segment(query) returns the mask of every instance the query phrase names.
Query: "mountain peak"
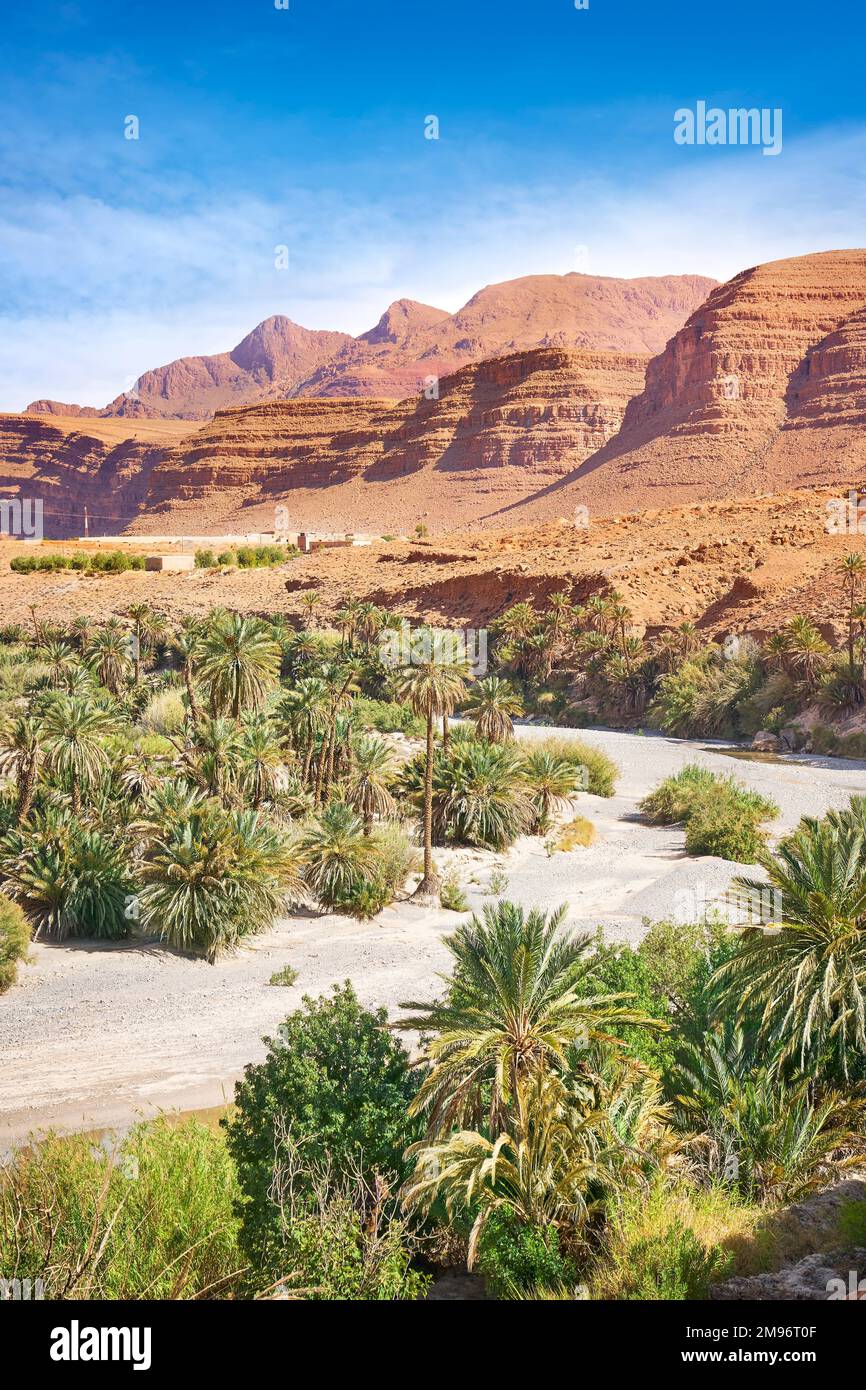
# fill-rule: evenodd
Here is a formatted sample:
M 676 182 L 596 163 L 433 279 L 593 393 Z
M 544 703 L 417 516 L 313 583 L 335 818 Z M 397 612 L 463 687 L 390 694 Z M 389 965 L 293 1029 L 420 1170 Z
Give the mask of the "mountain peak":
M 450 317 L 446 311 L 409 299 L 401 298 L 389 305 L 374 328 L 359 336 L 358 341 L 373 345 L 389 342 L 394 343 L 402 341 L 415 331 L 424 330 Z

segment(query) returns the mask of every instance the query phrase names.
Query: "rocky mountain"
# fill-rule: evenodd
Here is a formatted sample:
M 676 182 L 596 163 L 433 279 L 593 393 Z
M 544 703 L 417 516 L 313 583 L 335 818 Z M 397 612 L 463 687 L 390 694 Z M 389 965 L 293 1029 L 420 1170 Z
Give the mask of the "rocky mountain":
M 838 481 L 842 486 L 864 477 L 866 461 L 866 249 L 820 253 L 755 266 L 715 289 L 647 368 L 644 390 L 630 402 L 620 432 L 569 478 L 526 506 L 526 516 L 556 515 L 579 500 L 600 511 L 671 504 Z
M 276 504 L 288 507 L 295 526 L 340 530 L 400 530 L 428 517 L 438 528 L 446 516 L 452 524 L 466 525 L 522 499 L 528 490 L 561 478 L 618 431 L 629 399 L 641 389 L 647 357 L 546 348 L 471 364 L 442 379 L 436 397 L 412 397 L 399 403 L 365 398 L 295 399 L 218 412 L 212 421 L 167 450 L 151 474 L 137 530 L 165 531 L 167 512 L 182 529 L 217 530 L 245 518 L 243 529 L 271 529 Z
M 226 407 L 295 396 L 405 398 L 466 364 L 534 347 L 560 347 L 632 354 L 658 353 L 716 283 L 702 276 L 644 277 L 630 280 L 573 274 L 525 277 L 485 287 L 455 314 L 403 298 L 390 305 L 374 328 L 356 338 L 340 333 L 306 330 L 280 314 L 262 322 L 229 353 L 180 359 L 143 374 L 132 391 L 121 394 L 101 411 L 42 399 L 27 406 L 27 413 L 155 418 L 207 419 Z
M 22 414 L 0 416 L 0 493 L 6 498 L 37 499 L 42 502 L 44 531 L 47 537 L 79 536 L 83 533 L 85 505 L 89 513 L 91 534 L 112 534 L 134 518 L 143 504 L 151 471 L 168 448 L 196 426 L 182 421 L 110 419 L 53 416 L 45 418 Z

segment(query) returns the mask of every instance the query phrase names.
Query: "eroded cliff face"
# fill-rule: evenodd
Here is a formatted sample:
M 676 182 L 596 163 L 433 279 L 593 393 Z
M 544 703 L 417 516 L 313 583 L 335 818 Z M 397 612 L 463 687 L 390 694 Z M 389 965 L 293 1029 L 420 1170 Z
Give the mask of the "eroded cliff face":
M 598 507 L 667 504 L 699 497 L 731 495 L 851 477 L 866 464 L 866 250 L 827 252 L 773 263 L 749 269 L 716 289 L 647 368 L 644 390 L 630 402 L 619 435 L 599 452 L 573 480 L 575 489 Z
M 273 506 L 288 503 L 301 528 L 367 529 L 402 528 L 429 514 L 436 526 L 464 524 L 520 500 L 530 490 L 561 478 L 618 431 L 629 398 L 641 389 L 646 357 L 543 349 L 471 365 L 440 381 L 432 398 L 422 395 L 395 404 L 385 400 L 299 399 L 219 412 L 213 421 L 168 451 L 151 474 L 139 530 L 182 503 L 185 527 L 190 528 L 196 505 L 208 527 L 241 506 L 254 527 L 273 525 Z
M 44 531 L 47 538 L 81 535 L 87 505 L 92 534 L 117 532 L 137 514 L 144 501 L 150 474 L 167 447 L 192 427 L 178 422 L 144 422 L 133 428 L 127 421 L 54 418 L 50 419 L 23 415 L 0 415 L 0 497 L 42 500 Z

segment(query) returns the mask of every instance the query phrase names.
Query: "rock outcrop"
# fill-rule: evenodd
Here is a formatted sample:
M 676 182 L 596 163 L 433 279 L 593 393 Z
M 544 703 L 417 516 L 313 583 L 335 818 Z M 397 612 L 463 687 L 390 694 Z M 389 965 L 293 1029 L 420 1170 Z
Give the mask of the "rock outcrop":
M 712 497 L 738 496 L 834 481 L 846 483 L 866 469 L 866 250 L 823 252 L 757 266 L 718 286 L 647 368 L 645 388 L 629 405 L 619 435 L 582 466 L 570 481 L 569 491 L 593 508 L 673 504 Z M 563 497 L 540 498 L 529 514 L 550 515 L 564 508 Z
M 275 505 L 287 505 L 300 528 L 398 530 L 415 524 L 421 516 L 448 516 L 452 523 L 467 524 L 522 499 L 528 490 L 562 477 L 617 432 L 629 398 L 641 389 L 646 357 L 540 349 L 467 366 L 438 382 L 433 397 L 417 396 L 396 404 L 386 400 L 301 398 L 218 412 L 214 419 L 168 451 L 151 474 L 139 528 L 165 529 L 165 511 L 182 512 L 184 529 L 210 530 L 243 510 L 253 526 L 272 527 Z
M 46 418 L 23 415 L 0 415 L 0 492 L 4 498 L 38 499 L 42 502 L 44 532 L 47 537 L 76 536 L 82 534 L 85 505 L 89 513 L 92 534 L 117 532 L 137 514 L 143 504 L 151 472 L 169 447 L 194 426 L 177 422 L 52 417 Z

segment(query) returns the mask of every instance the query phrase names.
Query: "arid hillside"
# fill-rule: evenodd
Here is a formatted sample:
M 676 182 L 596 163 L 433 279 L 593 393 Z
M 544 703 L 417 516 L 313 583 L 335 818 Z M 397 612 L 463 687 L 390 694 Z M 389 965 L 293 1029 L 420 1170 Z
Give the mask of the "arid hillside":
M 746 271 L 717 288 L 648 367 L 644 390 L 629 403 L 620 433 L 565 480 L 528 502 L 514 521 L 554 516 L 582 502 L 602 514 L 627 505 L 631 508 L 778 490 L 835 481 L 845 485 L 866 474 L 866 249 L 821 253 L 762 265 Z
M 133 531 L 197 530 L 272 528 L 276 504 L 286 505 L 297 529 L 398 531 L 412 528 L 420 519 L 436 530 L 468 526 L 524 497 L 527 491 L 564 476 L 617 432 L 629 399 L 641 388 L 646 357 L 541 349 L 468 366 L 440 381 L 438 399 L 414 398 L 397 403 L 364 399 L 296 399 L 219 412 L 215 419 L 168 450 L 150 474 L 142 508 Z
M 0 415 L 0 494 L 6 498 L 41 499 L 46 536 L 81 535 L 84 525 L 84 506 L 88 507 L 92 533 L 118 531 L 137 513 L 143 503 L 151 470 L 167 449 L 196 427 L 193 423 L 177 421 L 49 417 L 22 415 Z
M 300 593 L 312 587 L 320 591 L 319 620 L 325 622 L 349 597 L 374 601 L 412 619 L 483 627 L 513 601 L 542 600 L 553 590 L 565 589 L 576 599 L 616 589 L 623 593 L 640 627 L 652 629 L 690 620 L 715 637 L 734 632 L 762 637 L 801 612 L 812 617 L 826 634 L 840 638 L 844 608 L 836 566 L 840 556 L 854 549 L 866 553 L 866 537 L 827 532 L 828 505 L 834 501 L 833 490 L 824 489 L 624 515 L 581 528 L 554 522 L 520 531 L 451 536 L 427 541 L 379 541 L 366 548 L 315 552 L 269 570 L 212 569 L 176 574 L 131 572 L 119 575 L 12 573 L 6 565 L 10 556 L 34 551 L 18 542 L 0 542 L 0 601 L 5 621 L 29 622 L 31 603 L 43 619 L 82 613 L 104 618 L 143 598 L 168 614 L 203 613 L 219 605 L 260 613 L 288 612 L 301 621 Z M 52 551 L 76 547 L 45 544 Z
M 142 374 L 132 391 L 121 394 L 100 412 L 43 398 L 28 405 L 26 413 L 206 419 L 225 407 L 298 396 L 401 398 L 420 393 L 430 378 L 441 378 L 464 365 L 520 350 L 547 346 L 638 354 L 658 353 L 717 282 L 706 277 L 691 275 L 624 279 L 575 274 L 530 276 L 485 287 L 454 314 L 404 298 L 390 305 L 374 328 L 354 339 L 345 333 L 307 330 L 281 314 L 263 321 L 232 350 L 211 356 L 185 357 Z

